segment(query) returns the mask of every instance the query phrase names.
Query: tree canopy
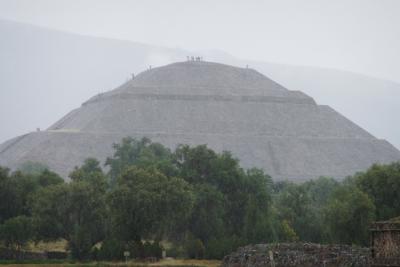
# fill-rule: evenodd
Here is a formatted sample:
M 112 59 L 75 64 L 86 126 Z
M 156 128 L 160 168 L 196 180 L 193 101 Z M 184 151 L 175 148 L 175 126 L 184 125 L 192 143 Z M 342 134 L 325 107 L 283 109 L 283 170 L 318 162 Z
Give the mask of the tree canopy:
M 239 246 L 251 243 L 260 243 L 302 241 L 324 243 L 368 244 L 368 226 L 374 220 L 384 220 L 400 215 L 400 163 L 385 165 L 374 165 L 364 172 L 358 173 L 341 181 L 326 177 L 322 177 L 302 183 L 275 181 L 260 169 L 244 169 L 233 155 L 226 151 L 219 153 L 203 145 L 196 146 L 180 145 L 174 151 L 148 139 L 124 138 L 120 143 L 114 145 L 114 154 L 105 161 L 106 173 L 97 159 L 89 158 L 71 171 L 68 183 L 45 167 L 32 163 L 26 164 L 18 171 L 12 172 L 0 166 L 0 244 L 15 249 L 21 249 L 28 241 L 44 241 L 66 239 L 72 257 L 78 259 L 98 258 L 110 260 L 121 259 L 125 250 L 130 250 L 135 257 L 161 256 L 160 241 L 167 240 L 172 244 L 168 255 L 192 257 L 220 258 Z

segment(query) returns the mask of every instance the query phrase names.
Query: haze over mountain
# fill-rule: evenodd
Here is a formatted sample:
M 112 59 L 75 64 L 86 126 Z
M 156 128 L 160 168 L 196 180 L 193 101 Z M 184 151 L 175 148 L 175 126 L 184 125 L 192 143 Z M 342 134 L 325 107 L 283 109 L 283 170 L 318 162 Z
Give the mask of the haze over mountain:
M 219 51 L 190 52 L 180 49 L 174 49 L 103 38 L 84 36 L 7 21 L 0 21 L 0 32 L 1 36 L 0 49 L 0 121 L 2 128 L 0 135 L 0 142 L 18 135 L 40 128 L 47 128 L 58 119 L 93 95 L 112 89 L 124 82 L 134 73 L 144 70 L 150 65 L 158 66 L 177 61 L 184 61 L 188 55 L 200 55 L 209 61 L 216 61 L 243 67 L 249 65 L 291 90 L 300 90 L 311 96 L 320 104 L 329 105 L 377 137 L 385 139 L 400 148 L 400 130 L 397 125 L 400 108 L 396 102 L 400 97 L 400 85 L 394 82 L 382 80 L 354 73 L 337 70 L 312 67 L 293 66 L 244 60 L 239 59 Z

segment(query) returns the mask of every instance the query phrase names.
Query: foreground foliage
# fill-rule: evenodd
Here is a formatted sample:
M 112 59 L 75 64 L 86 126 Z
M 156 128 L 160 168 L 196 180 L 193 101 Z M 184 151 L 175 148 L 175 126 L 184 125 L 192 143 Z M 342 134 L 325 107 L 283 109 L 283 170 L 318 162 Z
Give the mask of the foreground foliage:
M 304 241 L 322 243 L 339 243 L 367 245 L 369 224 L 375 219 L 382 220 L 400 215 L 400 162 L 389 165 L 375 165 L 365 172 L 356 174 L 341 182 L 325 177 L 299 184 L 288 182 L 275 182 L 260 169 L 244 170 L 229 152 L 217 153 L 203 145 L 194 147 L 182 145 L 173 151 L 146 138 L 140 140 L 126 138 L 114 146 L 114 155 L 105 161 L 109 172 L 104 173 L 97 159 L 87 159 L 82 165 L 73 170 L 67 183 L 43 166 L 32 163 L 26 164 L 18 171 L 11 173 L 6 169 L 0 167 L 0 238 L 2 245 L 20 251 L 28 241 L 51 241 L 65 239 L 73 259 L 122 260 L 124 251 L 130 251 L 133 258 L 161 257 L 164 242 L 168 241 L 167 250 L 169 256 L 220 259 L 240 246 L 251 243 L 269 243 L 283 241 Z

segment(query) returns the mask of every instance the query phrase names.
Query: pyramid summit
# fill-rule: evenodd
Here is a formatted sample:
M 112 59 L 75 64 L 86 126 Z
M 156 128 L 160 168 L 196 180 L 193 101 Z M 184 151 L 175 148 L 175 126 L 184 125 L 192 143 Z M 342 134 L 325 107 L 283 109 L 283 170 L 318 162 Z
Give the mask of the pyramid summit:
M 202 61 L 177 62 L 166 66 L 146 70 L 114 90 L 94 96 L 77 109 L 73 110 L 45 131 L 33 132 L 10 140 L 0 145 L 0 164 L 14 169 L 27 161 L 42 162 L 55 171 L 66 177 L 73 167 L 81 164 L 87 157 L 95 157 L 102 161 L 113 154 L 112 145 L 128 135 L 137 138 L 146 136 L 171 148 L 175 148 L 179 144 L 199 145 L 206 144 L 217 151 L 228 150 L 241 160 L 243 167 L 257 167 L 262 168 L 275 179 L 303 180 L 323 176 L 331 176 L 339 179 L 365 169 L 374 163 L 389 163 L 400 159 L 400 152 L 389 143 L 376 138 L 328 106 L 319 105 L 310 97 L 299 91 L 288 90 L 255 70 Z

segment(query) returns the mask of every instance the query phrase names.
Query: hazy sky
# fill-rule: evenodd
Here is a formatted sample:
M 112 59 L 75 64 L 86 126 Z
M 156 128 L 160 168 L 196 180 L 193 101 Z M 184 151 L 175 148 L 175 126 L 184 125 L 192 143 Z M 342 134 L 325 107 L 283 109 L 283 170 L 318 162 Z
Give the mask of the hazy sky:
M 24 22 L 77 33 L 123 39 L 163 46 L 178 47 L 193 50 L 218 49 L 242 58 L 284 63 L 330 67 L 358 72 L 400 82 L 400 0 L 284 0 L 269 1 L 245 0 L 241 1 L 229 0 L 145 0 L 141 1 L 113 0 L 0 0 L 0 18 Z

